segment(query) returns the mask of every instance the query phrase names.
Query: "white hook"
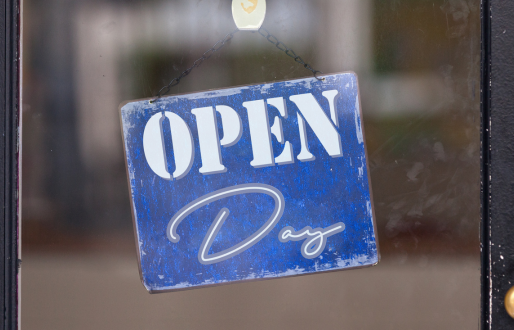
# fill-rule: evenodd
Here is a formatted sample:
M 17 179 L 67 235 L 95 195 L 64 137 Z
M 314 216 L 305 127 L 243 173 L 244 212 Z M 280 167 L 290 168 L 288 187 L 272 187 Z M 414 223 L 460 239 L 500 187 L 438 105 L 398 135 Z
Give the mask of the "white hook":
M 239 30 L 243 30 L 256 31 L 261 27 L 264 21 L 266 14 L 266 0 L 233 0 L 232 5 L 232 12 L 235 23 Z

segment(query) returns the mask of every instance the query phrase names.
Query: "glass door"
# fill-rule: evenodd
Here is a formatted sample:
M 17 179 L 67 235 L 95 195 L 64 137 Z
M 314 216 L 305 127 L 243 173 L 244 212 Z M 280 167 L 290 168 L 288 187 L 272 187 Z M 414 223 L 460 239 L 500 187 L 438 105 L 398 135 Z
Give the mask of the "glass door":
M 480 293 L 480 32 L 480 1 L 370 0 L 268 0 L 264 28 L 289 47 L 307 63 L 326 74 L 354 71 L 359 79 L 365 135 L 382 262 L 371 268 L 154 295 L 149 295 L 140 283 L 118 109 L 122 101 L 153 97 L 235 27 L 229 0 L 190 1 L 186 0 L 97 0 L 91 1 L 25 0 L 23 14 L 23 117 L 22 274 L 21 323 L 23 329 L 119 329 L 309 329 L 313 328 L 386 329 L 475 329 L 479 327 Z M 170 95 L 313 76 L 310 72 L 256 32 L 239 32 L 231 41 L 171 89 Z

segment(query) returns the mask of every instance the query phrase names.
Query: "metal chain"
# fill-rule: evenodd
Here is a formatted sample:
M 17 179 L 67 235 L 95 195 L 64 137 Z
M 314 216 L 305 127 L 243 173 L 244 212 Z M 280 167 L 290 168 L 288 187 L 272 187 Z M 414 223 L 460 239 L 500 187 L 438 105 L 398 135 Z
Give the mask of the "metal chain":
M 176 78 L 170 81 L 170 83 L 160 89 L 154 99 L 149 102 L 152 103 L 170 92 L 171 88 L 179 84 L 181 79 L 189 75 L 192 70 L 200 66 L 203 62 L 211 57 L 231 40 L 239 30 L 235 30 L 227 35 L 216 43 L 213 47 L 208 50 L 187 69 Z M 261 27 L 258 31 L 259 34 L 265 38 L 271 43 L 275 45 L 278 49 L 284 52 L 296 62 L 302 65 L 306 69 L 310 70 L 313 74 L 315 78 L 321 81 L 325 81 L 325 78 L 320 78 L 316 75 L 323 72 L 313 69 L 309 64 L 305 63 L 301 57 L 297 55 L 293 50 L 288 47 L 265 29 Z
M 198 67 L 206 60 L 213 56 L 215 52 L 219 51 L 222 48 L 230 41 L 239 30 L 236 30 L 226 35 L 223 39 L 222 39 L 217 42 L 213 47 L 208 50 L 198 59 L 193 63 L 193 65 L 180 74 L 178 77 L 171 80 L 169 84 L 161 88 L 158 92 L 155 98 L 149 102 L 152 103 L 156 101 L 163 96 L 169 93 L 172 87 L 176 86 L 180 83 L 181 79 L 189 75 L 193 69 Z
M 294 61 L 302 65 L 306 69 L 311 71 L 316 79 L 324 82 L 325 78 L 319 78 L 317 75 L 318 73 L 323 74 L 323 72 L 313 69 L 309 64 L 304 62 L 302 58 L 295 53 L 292 49 L 287 47 L 284 43 L 278 40 L 275 36 L 270 33 L 264 28 L 261 27 L 258 31 L 259 34 L 265 38 L 271 43 L 275 45 L 281 51 L 285 52 L 285 54 L 294 59 Z

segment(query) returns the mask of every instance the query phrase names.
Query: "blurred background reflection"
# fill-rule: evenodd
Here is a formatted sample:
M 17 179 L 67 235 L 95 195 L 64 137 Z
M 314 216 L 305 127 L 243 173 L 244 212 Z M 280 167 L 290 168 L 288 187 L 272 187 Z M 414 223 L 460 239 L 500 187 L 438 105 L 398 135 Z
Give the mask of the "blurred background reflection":
M 480 2 L 476 0 L 268 0 L 268 13 L 263 26 L 315 68 L 326 73 L 353 71 L 358 73 L 382 260 L 375 268 L 156 295 L 147 294 L 139 280 L 118 111 L 119 104 L 125 100 L 150 97 L 188 67 L 210 47 L 234 29 L 230 0 L 24 0 L 23 29 L 22 303 L 21 322 L 23 329 L 204 329 L 308 329 L 312 328 L 385 329 L 478 329 L 479 308 L 480 30 Z M 239 32 L 232 41 L 172 89 L 173 94 L 304 77 L 310 73 L 257 33 Z

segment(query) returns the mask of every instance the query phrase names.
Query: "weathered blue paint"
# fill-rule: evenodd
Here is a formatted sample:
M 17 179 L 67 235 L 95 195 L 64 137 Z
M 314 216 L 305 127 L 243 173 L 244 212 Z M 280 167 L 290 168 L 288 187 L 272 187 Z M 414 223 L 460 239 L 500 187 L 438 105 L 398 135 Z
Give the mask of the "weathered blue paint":
M 152 103 L 147 100 L 129 102 L 121 107 L 121 116 L 142 282 L 150 292 L 166 291 L 245 280 L 270 278 L 368 266 L 378 263 L 379 255 L 376 242 L 373 210 L 362 126 L 357 77 L 352 72 L 327 76 L 325 82 L 312 78 L 166 97 Z M 176 233 L 180 236 L 180 241 L 173 243 L 166 234 L 170 220 L 182 207 L 205 195 L 225 188 L 246 184 L 260 184 L 275 187 L 284 197 L 285 207 L 282 217 L 271 231 L 255 245 L 238 255 L 214 264 L 201 264 L 198 258 L 199 250 L 206 234 L 220 210 L 225 208 L 231 211 L 207 253 L 212 255 L 243 241 L 257 231 L 270 217 L 275 207 L 275 200 L 268 195 L 256 193 L 240 194 L 215 201 L 192 212 L 178 225 Z M 177 113 L 190 127 L 194 140 L 195 156 L 192 168 L 186 176 L 178 180 L 168 181 L 157 176 L 148 166 L 143 149 L 143 134 L 146 124 L 151 117 L 162 110 Z M 250 164 L 253 158 L 247 112 L 242 103 L 248 101 L 285 97 L 289 118 L 282 119 L 285 140 L 292 143 L 296 163 L 255 169 Z M 191 113 L 191 109 L 218 105 L 230 106 L 240 115 L 244 132 L 238 143 L 228 148 L 221 147 L 223 163 L 229 170 L 221 174 L 203 175 L 198 171 L 202 164 L 195 116 Z M 336 89 L 339 93 L 336 105 L 344 157 L 331 158 L 308 125 L 309 148 L 316 160 L 302 163 L 296 159 L 300 151 L 300 141 L 296 105 L 288 99 L 290 95 L 312 93 L 330 119 L 329 103 L 321 92 Z M 309 259 L 301 255 L 303 240 L 279 239 L 279 233 L 288 226 L 300 233 L 306 227 L 325 229 L 337 223 L 344 223 L 344 230 L 328 237 L 322 253 L 317 258 Z M 272 145 L 276 157 L 284 147 L 275 140 Z M 278 111 L 270 106 L 268 110 L 271 124 Z M 219 136 L 223 137 L 221 121 L 218 117 Z M 166 141 L 166 150 L 172 150 L 171 141 Z

